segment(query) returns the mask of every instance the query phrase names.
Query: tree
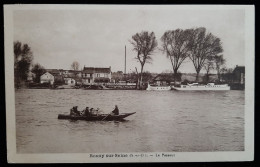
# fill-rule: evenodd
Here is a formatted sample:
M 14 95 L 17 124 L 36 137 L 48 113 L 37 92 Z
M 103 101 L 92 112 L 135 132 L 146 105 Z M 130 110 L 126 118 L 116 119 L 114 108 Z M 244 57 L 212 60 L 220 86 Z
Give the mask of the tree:
M 233 70 L 232 68 L 225 69 L 227 68 L 223 67 L 220 69 L 221 77 L 223 81 L 224 79 L 224 82 L 231 83 L 232 83 L 233 79 L 234 79 Z
M 77 72 L 75 72 L 79 70 L 79 63 L 76 61 L 74 61 L 71 65 L 71 67 L 74 71 L 75 78 L 77 76 Z
M 174 85 L 176 82 L 177 72 L 183 61 L 190 55 L 188 54 L 191 48 L 190 40 L 191 34 L 192 29 L 184 30 L 180 29 L 177 29 L 175 30 L 165 32 L 163 36 L 161 37 L 163 52 L 166 53 L 167 58 L 169 58 L 171 62 L 174 76 Z
M 161 73 L 154 78 L 154 80 L 158 80 L 159 78 L 159 81 L 165 81 L 169 84 L 174 81 L 176 85 L 176 81 L 181 81 L 182 74 L 179 70 L 176 75 L 175 73 L 175 77 L 172 76 L 174 76 L 173 73 Z
M 220 77 L 221 75 L 220 76 L 221 71 L 220 71 L 223 66 L 225 63 L 225 58 L 224 60 L 223 55 L 215 55 L 214 58 L 215 65 L 218 77 L 219 82 L 220 81 Z
M 144 71 L 146 72 L 143 72 L 143 81 L 147 83 L 148 82 L 152 80 L 153 78 L 152 74 L 148 71 Z
M 34 65 L 33 66 L 31 72 L 35 74 L 35 78 L 34 82 L 40 83 L 40 76 L 46 72 L 45 68 L 38 63 Z
M 132 82 L 137 83 L 138 79 L 138 74 L 136 72 L 132 71 L 132 72 L 127 74 L 126 77 L 126 79 L 128 82 Z
M 33 57 L 33 55 L 31 49 L 28 44 L 22 44 L 21 42 L 17 41 L 15 42 L 14 43 L 14 70 L 15 88 L 20 87 L 20 86 L 22 82 L 27 80 L 28 75 L 30 67 Z
M 196 77 L 196 81 L 198 81 L 199 75 L 200 72 L 205 63 L 205 59 L 206 61 L 209 57 L 217 55 L 222 52 L 223 52 L 220 39 L 213 35 L 214 34 L 208 33 L 206 35 L 206 29 L 201 27 L 201 28 L 194 29 L 192 32 L 191 38 L 191 46 L 192 44 L 190 55 L 189 53 L 189 57 L 193 63 L 194 66 L 197 74 Z
M 112 75 L 112 79 L 116 81 L 114 82 L 118 82 L 122 80 L 124 76 L 122 71 L 116 71 L 118 72 L 113 72 Z
M 218 79 L 218 82 L 224 82 L 222 81 L 227 82 L 231 82 L 233 79 L 233 69 L 231 68 L 227 68 L 224 66 L 222 67 L 221 67 L 219 71 L 221 73 L 218 75 L 222 76 L 220 77 L 221 79 L 222 80 Z
M 209 77 L 210 73 L 209 75 L 210 71 L 210 70 L 214 69 L 214 63 L 212 57 L 209 57 L 206 61 L 205 59 L 205 63 L 204 66 L 203 66 L 206 72 L 205 78 L 206 77 L 205 79 L 207 83 L 208 81 L 209 83 Z
M 156 38 L 154 32 L 148 33 L 150 32 L 144 31 L 140 33 L 136 33 L 136 34 L 132 36 L 132 40 L 129 42 L 133 45 L 134 49 L 132 50 L 136 51 L 137 55 L 135 58 L 136 59 L 140 62 L 141 67 L 140 74 L 140 79 L 138 85 L 138 87 L 139 89 L 142 84 L 143 72 L 143 70 L 145 63 L 151 63 L 152 59 L 151 55 L 153 54 L 157 46 L 157 43 Z
M 71 64 L 71 68 L 75 71 L 79 70 L 79 63 L 76 61 L 75 61 Z

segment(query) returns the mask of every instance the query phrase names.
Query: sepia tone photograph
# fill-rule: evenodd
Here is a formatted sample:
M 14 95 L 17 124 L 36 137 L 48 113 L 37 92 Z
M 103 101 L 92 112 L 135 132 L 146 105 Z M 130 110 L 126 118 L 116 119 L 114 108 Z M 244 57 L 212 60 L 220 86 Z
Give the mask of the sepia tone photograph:
M 161 5 L 55 5 L 4 5 L 5 25 L 5 47 L 6 97 L 8 161 L 15 163 L 48 162 L 176 162 L 253 160 L 254 80 L 254 6 L 237 6 L 227 5 L 223 6 Z

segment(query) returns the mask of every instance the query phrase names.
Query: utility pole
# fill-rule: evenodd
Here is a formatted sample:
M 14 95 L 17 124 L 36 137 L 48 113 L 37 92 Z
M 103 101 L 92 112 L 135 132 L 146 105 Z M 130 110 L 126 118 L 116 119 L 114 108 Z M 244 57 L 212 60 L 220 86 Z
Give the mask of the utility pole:
M 126 74 L 126 45 L 125 48 L 125 69 L 124 73 Z
M 125 46 L 125 63 L 124 76 L 126 82 L 126 44 Z

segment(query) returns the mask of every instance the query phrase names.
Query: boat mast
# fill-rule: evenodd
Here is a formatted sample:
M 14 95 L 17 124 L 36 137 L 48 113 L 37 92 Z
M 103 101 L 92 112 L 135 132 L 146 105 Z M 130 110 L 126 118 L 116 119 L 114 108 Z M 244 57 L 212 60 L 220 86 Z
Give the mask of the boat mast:
M 124 72 L 125 82 L 126 80 L 126 44 L 125 46 L 125 67 Z
M 125 71 L 124 72 L 126 76 L 126 44 L 125 46 Z

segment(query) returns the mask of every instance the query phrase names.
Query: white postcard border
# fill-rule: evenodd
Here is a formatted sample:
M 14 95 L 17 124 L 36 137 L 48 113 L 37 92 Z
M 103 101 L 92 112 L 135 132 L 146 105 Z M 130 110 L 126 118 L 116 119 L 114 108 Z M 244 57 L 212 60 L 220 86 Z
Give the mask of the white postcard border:
M 5 75 L 6 97 L 6 116 L 7 138 L 7 147 L 8 163 L 70 163 L 121 162 L 201 162 L 224 161 L 252 161 L 254 158 L 254 79 L 255 41 L 254 36 L 255 32 L 254 5 L 213 5 L 215 6 L 207 5 L 173 5 L 179 9 L 203 9 L 207 8 L 208 10 L 217 9 L 245 9 L 245 64 L 246 68 L 245 83 L 245 151 L 229 152 L 169 152 L 125 153 L 93 153 L 92 155 L 102 156 L 99 158 L 92 158 L 90 153 L 68 153 L 56 154 L 52 153 L 44 154 L 16 154 L 16 136 L 15 113 L 14 81 L 13 56 L 13 10 L 20 10 L 40 9 L 45 10 L 64 10 L 73 9 L 77 10 L 94 9 L 105 9 L 107 10 L 122 9 L 126 10 L 133 7 L 138 8 L 164 9 L 174 7 L 171 5 L 162 5 L 158 6 L 154 5 L 132 5 L 130 6 L 124 5 L 49 5 L 4 5 L 4 15 L 5 59 Z M 127 157 L 115 157 L 117 155 L 127 155 Z M 166 154 L 170 157 L 163 157 L 162 154 Z M 114 156 L 112 157 L 105 157 L 109 155 Z

